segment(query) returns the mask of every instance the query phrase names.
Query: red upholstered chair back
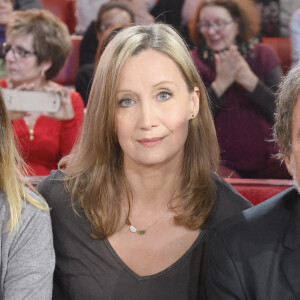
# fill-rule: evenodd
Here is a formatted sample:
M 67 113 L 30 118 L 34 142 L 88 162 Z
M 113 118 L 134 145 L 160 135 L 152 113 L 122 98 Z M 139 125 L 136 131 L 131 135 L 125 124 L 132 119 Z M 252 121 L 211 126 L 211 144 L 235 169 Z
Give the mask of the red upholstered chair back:
M 289 188 L 294 185 L 292 180 L 273 180 L 251 179 L 242 179 L 228 178 L 224 179 L 231 184 L 234 188 L 254 205 L 256 205 Z M 47 176 L 33 176 L 28 178 L 29 182 L 34 186 L 37 186 L 39 182 Z
M 291 54 L 292 52 L 291 46 L 291 42 L 289 37 L 263 37 L 262 41 L 267 44 L 274 48 L 278 55 L 279 55 L 281 62 L 282 69 L 285 75 L 288 72 L 291 66 L 292 62 Z
M 63 67 L 57 76 L 53 79 L 54 81 L 63 85 L 73 86 L 75 83 L 76 76 L 79 68 L 79 55 L 80 45 L 82 40 L 82 36 L 77 36 L 73 35 L 71 36 L 72 42 L 72 48 L 69 56 Z
M 234 188 L 254 205 L 256 205 L 268 199 L 284 190 L 293 186 L 293 180 L 278 180 L 248 179 L 240 179 L 230 178 L 225 180 L 230 183 Z
M 44 8 L 50 11 L 64 22 L 68 27 L 71 34 L 74 33 L 75 28 L 76 24 L 75 9 L 75 0 L 42 0 L 43 2 Z

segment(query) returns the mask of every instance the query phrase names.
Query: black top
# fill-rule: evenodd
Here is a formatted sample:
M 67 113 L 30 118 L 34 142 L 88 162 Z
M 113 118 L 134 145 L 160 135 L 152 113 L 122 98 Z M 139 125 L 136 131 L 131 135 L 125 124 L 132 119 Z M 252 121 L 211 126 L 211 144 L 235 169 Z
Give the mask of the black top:
M 87 106 L 89 96 L 93 80 L 94 72 L 95 70 L 94 63 L 90 63 L 92 64 L 86 64 L 81 67 L 80 68 L 77 74 L 75 84 L 75 88 L 77 92 L 79 92 L 84 102 L 85 106 Z
M 200 277 L 204 242 L 206 238 L 207 229 L 225 219 L 251 206 L 251 204 L 240 195 L 227 183 L 216 176 L 218 193 L 216 203 L 209 221 L 188 251 L 177 261 L 166 269 L 154 275 L 148 276 L 139 276 L 129 269 L 119 257 L 111 246 L 107 239 L 94 239 L 90 236 L 91 226 L 82 209 L 78 207 L 79 216 L 74 212 L 70 204 L 70 196 L 64 188 L 62 172 L 54 171 L 38 186 L 38 190 L 50 205 L 56 256 L 56 267 L 54 277 L 54 290 L 53 299 L 67 299 L 78 300 L 86 299 L 91 300 L 96 299 L 137 300 L 146 299 L 170 299 L 175 300 L 196 299 L 200 286 Z
M 85 33 L 84 33 L 82 41 L 80 45 L 80 66 L 82 66 L 86 64 L 94 63 L 97 49 L 98 45 L 97 35 L 95 27 L 95 21 L 92 21 L 88 27 Z
M 290 188 L 268 200 L 231 218 L 216 226 L 208 236 L 207 249 L 204 262 L 206 278 L 206 292 L 209 300 L 214 300 L 218 299 L 227 300 L 237 299 L 242 300 L 283 300 L 300 299 L 300 198 L 296 189 Z

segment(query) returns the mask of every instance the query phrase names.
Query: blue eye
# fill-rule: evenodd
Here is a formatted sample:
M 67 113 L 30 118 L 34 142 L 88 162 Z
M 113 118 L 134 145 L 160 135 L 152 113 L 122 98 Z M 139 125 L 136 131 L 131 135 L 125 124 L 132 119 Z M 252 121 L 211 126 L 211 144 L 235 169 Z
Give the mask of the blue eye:
M 131 106 L 134 102 L 132 99 L 126 98 L 128 99 L 122 99 L 118 102 L 119 104 L 119 106 L 123 107 L 127 107 Z
M 158 95 L 158 100 L 163 101 L 165 101 L 169 99 L 172 95 L 170 92 L 164 91 L 162 93 L 161 91 Z

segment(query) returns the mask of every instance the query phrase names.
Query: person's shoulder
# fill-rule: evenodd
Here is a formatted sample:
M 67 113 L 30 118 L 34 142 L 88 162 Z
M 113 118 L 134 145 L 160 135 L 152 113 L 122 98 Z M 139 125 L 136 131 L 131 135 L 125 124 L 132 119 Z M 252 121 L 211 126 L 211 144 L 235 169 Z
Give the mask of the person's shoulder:
M 253 50 L 256 54 L 260 56 L 263 55 L 267 55 L 278 56 L 274 48 L 268 44 L 263 42 L 260 42 L 255 45 Z
M 213 176 L 215 181 L 217 194 L 216 197 L 216 203 L 213 211 L 213 215 L 212 219 L 214 224 L 220 223 L 222 221 L 252 206 L 252 204 L 232 187 L 231 185 L 218 175 L 215 172 Z
M 250 241 L 253 237 L 255 240 L 257 236 L 270 237 L 271 239 L 284 228 L 284 224 L 289 220 L 296 202 L 300 201 L 298 192 L 292 187 L 253 207 L 243 211 L 228 219 L 218 224 L 213 229 L 225 238 L 224 239 L 228 238 L 229 240 L 233 237 L 236 237 L 241 240 Z
M 0 191 L 0 229 L 2 233 L 5 229 L 7 222 L 9 218 L 9 208 L 7 199 L 6 194 L 2 191 Z
M 12 236 L 26 232 L 27 232 L 28 228 L 34 226 L 38 226 L 40 224 L 51 233 L 51 227 L 49 211 L 45 204 L 45 209 L 41 209 L 37 207 L 28 201 L 22 199 L 21 214 L 18 223 L 17 230 L 13 232 Z M 8 202 L 7 197 L 5 193 L 1 191 L 0 194 L 0 214 L 1 224 L 0 229 L 2 233 L 5 229 L 8 221 L 10 217 L 10 211 Z M 45 201 L 41 197 L 34 192 L 25 187 L 25 192 L 32 198 L 38 202 L 43 203 Z
M 82 110 L 83 112 L 84 108 L 84 103 L 82 98 L 79 92 L 76 91 L 72 89 L 70 91 L 70 95 L 72 103 L 72 104 L 75 110 L 75 107 L 79 109 L 77 110 Z
M 64 172 L 61 170 L 55 170 L 51 172 L 49 176 L 48 176 L 39 183 L 37 187 L 37 190 L 43 197 L 46 200 L 50 207 L 56 203 L 60 201 L 61 197 L 63 199 L 65 198 L 61 196 L 67 191 L 65 191 L 64 182 Z
M 94 73 L 95 69 L 94 63 L 87 63 L 89 64 L 85 64 L 79 68 L 78 72 L 78 76 L 80 75 L 85 76 L 90 75 Z

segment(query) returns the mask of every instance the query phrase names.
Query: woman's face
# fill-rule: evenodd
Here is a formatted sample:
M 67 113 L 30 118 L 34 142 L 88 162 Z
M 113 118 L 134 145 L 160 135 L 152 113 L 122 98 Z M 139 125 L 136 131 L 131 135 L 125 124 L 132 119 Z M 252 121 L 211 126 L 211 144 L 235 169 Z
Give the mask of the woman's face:
M 101 21 L 101 25 L 97 32 L 97 36 L 98 40 L 100 40 L 102 35 L 105 30 L 114 25 L 118 24 L 122 24 L 124 25 L 132 23 L 130 14 L 126 11 L 122 9 L 118 8 L 113 8 L 103 13 Z
M 205 40 L 206 44 L 211 50 L 215 51 L 219 51 L 223 50 L 227 48 L 235 42 L 238 31 L 238 26 L 237 22 L 233 19 L 228 10 L 220 6 L 212 6 L 204 6 L 200 12 L 198 28 Z
M 174 163 L 180 163 L 183 157 L 184 147 L 188 132 L 188 123 L 191 118 L 197 114 L 199 107 L 198 88 L 194 88 L 193 92 L 189 91 L 181 73 L 176 64 L 167 56 L 153 50 L 144 50 L 141 53 L 130 58 L 126 64 L 121 74 L 120 83 L 117 96 L 117 109 L 116 116 L 117 134 L 120 145 L 124 153 L 124 162 L 125 166 L 131 165 L 162 165 L 169 162 Z
M 19 85 L 23 83 L 40 83 L 43 78 L 43 73 L 49 68 L 48 63 L 44 63 L 38 64 L 38 57 L 34 54 L 33 41 L 33 34 L 25 34 L 27 35 L 19 34 L 21 35 L 8 36 L 6 41 L 7 45 L 13 48 L 9 51 L 8 51 L 5 57 L 7 67 L 9 74 L 10 79 L 14 84 Z
M 12 15 L 13 9 L 13 5 L 11 0 L 0 0 L 0 25 L 6 25 L 10 19 Z

